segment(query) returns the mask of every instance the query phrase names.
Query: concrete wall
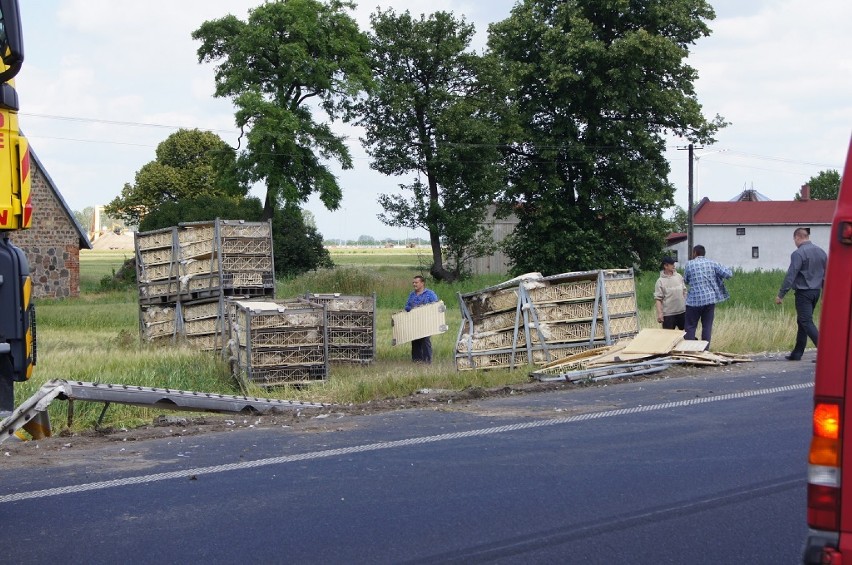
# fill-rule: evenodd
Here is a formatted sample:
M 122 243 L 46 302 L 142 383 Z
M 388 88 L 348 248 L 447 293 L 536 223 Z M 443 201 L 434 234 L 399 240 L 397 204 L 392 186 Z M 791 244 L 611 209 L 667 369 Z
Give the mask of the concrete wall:
M 745 271 L 770 270 L 785 270 L 789 267 L 790 254 L 794 251 L 793 232 L 799 226 L 789 225 L 776 226 L 758 225 L 745 225 L 741 226 L 726 225 L 722 226 L 694 226 L 694 245 L 703 245 L 706 249 L 706 256 L 727 266 Z M 830 236 L 830 225 L 806 226 L 811 228 L 810 240 L 827 252 Z M 752 256 L 752 247 L 757 247 L 757 259 Z M 737 227 L 745 230 L 745 235 L 737 235 Z M 684 255 L 679 263 L 685 266 Z
M 31 160 L 33 219 L 31 229 L 10 233 L 10 240 L 27 254 L 34 286 L 33 293 L 35 297 L 75 297 L 79 295 L 80 276 L 80 263 L 79 259 L 80 243 L 79 234 L 63 205 L 48 185 L 45 175 L 37 165 L 35 160 Z

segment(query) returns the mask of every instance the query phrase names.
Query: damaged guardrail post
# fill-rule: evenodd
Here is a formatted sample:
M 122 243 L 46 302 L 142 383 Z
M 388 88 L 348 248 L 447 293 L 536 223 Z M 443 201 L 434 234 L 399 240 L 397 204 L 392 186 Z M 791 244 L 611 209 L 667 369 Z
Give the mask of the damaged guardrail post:
M 15 435 L 17 431 L 23 428 L 35 439 L 41 439 L 52 434 L 50 421 L 47 409 L 50 403 L 58 396 L 65 393 L 64 381 L 56 379 L 47 382 L 33 395 L 12 412 L 9 416 L 0 422 L 0 443 Z
M 131 385 L 69 381 L 57 379 L 45 384 L 32 396 L 0 423 L 0 444 L 23 428 L 36 439 L 51 436 L 51 429 L 47 409 L 51 401 L 57 398 L 70 401 L 104 402 L 105 407 L 96 425 L 100 426 L 104 413 L 111 402 L 156 409 L 260 415 L 309 408 L 323 409 L 331 404 L 274 399 L 147 387 Z M 69 413 L 69 419 L 73 414 L 73 408 Z

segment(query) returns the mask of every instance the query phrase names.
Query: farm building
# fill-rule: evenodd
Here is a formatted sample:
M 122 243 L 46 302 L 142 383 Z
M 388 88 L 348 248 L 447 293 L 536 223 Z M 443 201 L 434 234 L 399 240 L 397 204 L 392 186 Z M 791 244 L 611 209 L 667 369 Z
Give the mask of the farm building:
M 31 195 L 33 207 L 32 227 L 27 230 L 18 231 L 10 233 L 10 240 L 27 254 L 34 286 L 33 293 L 36 298 L 50 297 L 54 298 L 75 297 L 79 295 L 80 277 L 80 250 L 93 248 L 86 233 L 76 220 L 44 166 L 30 146 L 31 177 Z
M 497 250 L 492 255 L 476 258 L 470 261 L 470 269 L 473 274 L 499 274 L 504 275 L 509 273 L 509 257 L 503 250 Z M 517 225 L 519 221 L 516 216 L 511 215 L 506 218 L 495 218 L 496 206 L 492 205 L 487 210 L 484 225 L 490 229 L 493 239 L 497 243 L 502 242 L 514 229 Z
M 836 204 L 835 200 L 811 200 L 806 185 L 799 200 L 785 201 L 775 201 L 753 196 L 754 191 L 745 191 L 731 201 L 723 202 L 713 202 L 704 197 L 695 209 L 693 224 L 694 245 L 699 244 L 706 248 L 707 256 L 735 269 L 746 271 L 769 270 L 786 270 L 789 264 L 790 255 L 795 248 L 793 242 L 793 232 L 798 226 L 810 229 L 811 239 L 816 245 L 828 251 L 831 223 Z M 678 234 L 672 234 L 667 241 L 667 252 L 676 254 L 681 268 L 688 257 L 686 238 L 672 237 Z

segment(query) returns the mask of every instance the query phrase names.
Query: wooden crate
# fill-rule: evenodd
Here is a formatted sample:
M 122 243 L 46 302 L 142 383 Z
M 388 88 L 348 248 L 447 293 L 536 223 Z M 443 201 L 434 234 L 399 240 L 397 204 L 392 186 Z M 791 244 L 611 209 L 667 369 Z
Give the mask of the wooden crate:
M 219 237 L 223 239 L 228 238 L 255 238 L 260 239 L 267 238 L 271 238 L 271 224 L 268 222 L 250 222 L 226 220 L 220 220 L 219 231 Z
M 593 301 L 595 297 L 597 289 L 597 285 L 595 281 L 573 281 L 535 288 L 529 290 L 530 300 L 536 305 L 548 303 L 581 300 L 588 300 Z
M 475 354 L 456 354 L 456 365 L 458 370 L 469 370 L 503 368 L 513 368 L 511 361 L 511 351 L 487 352 Z M 533 350 L 534 365 L 543 365 L 595 347 L 587 344 L 578 344 L 576 345 L 547 348 L 550 355 L 549 361 L 544 349 Z M 523 348 L 515 351 L 514 367 L 525 366 L 528 362 L 527 350 Z
M 184 321 L 188 321 L 205 318 L 215 318 L 222 315 L 222 304 L 217 300 L 213 301 L 208 301 L 193 303 L 186 303 L 182 308 Z
M 326 364 L 319 364 L 315 365 L 286 366 L 278 367 L 267 367 L 250 371 L 244 367 L 236 367 L 236 378 L 243 383 L 250 382 L 255 385 L 265 388 L 271 388 L 290 385 L 302 385 L 325 380 L 328 373 Z
M 340 293 L 309 293 L 305 295 L 307 300 L 324 306 L 326 310 L 326 317 L 328 332 L 328 360 L 333 363 L 367 363 L 374 361 L 376 348 L 375 320 L 376 310 L 376 295 L 344 295 Z
M 325 306 L 301 300 L 228 300 L 225 306 L 228 331 L 228 344 L 234 361 L 232 365 L 234 376 L 244 384 L 249 381 L 256 382 L 261 386 L 271 386 L 311 378 L 318 381 L 327 378 L 328 370 Z M 288 374 L 286 378 L 270 377 L 276 371 Z M 308 367 L 308 373 L 293 370 L 297 367 Z M 311 369 L 320 366 L 324 367 L 321 372 Z
M 223 255 L 272 255 L 272 244 L 271 240 L 263 239 L 245 239 L 223 238 L 220 243 L 220 248 Z
M 307 293 L 306 297 L 309 301 L 325 305 L 328 312 L 371 312 L 375 311 L 375 294 L 371 296 L 355 295 L 344 295 L 337 293 Z
M 175 308 L 168 306 L 143 306 L 140 306 L 140 333 L 142 340 L 150 342 L 161 341 L 168 341 L 174 338 L 177 332 L 176 313 Z
M 144 264 L 140 264 L 137 269 L 137 278 L 139 282 L 147 283 L 169 279 L 178 277 L 178 265 L 170 261 L 170 263 L 148 265 Z
M 160 248 L 167 248 L 171 249 L 174 243 L 175 232 L 175 228 L 166 228 L 163 229 L 145 232 L 136 232 L 134 238 L 135 246 L 136 250 L 146 250 Z
M 212 317 L 210 318 L 203 318 L 191 320 L 185 320 L 183 324 L 183 331 L 186 336 L 209 334 L 221 334 L 223 330 L 221 317 Z
M 361 363 L 365 364 L 370 363 L 374 360 L 374 352 L 372 346 L 360 346 L 337 345 L 333 346 L 329 346 L 328 354 L 330 363 Z
M 215 256 L 197 259 L 186 259 L 180 262 L 180 277 L 191 277 L 201 275 L 207 275 L 214 274 L 218 275 L 219 269 L 219 259 Z
M 222 333 L 208 333 L 210 334 L 191 335 L 185 336 L 186 344 L 190 347 L 202 351 L 213 351 L 221 349 L 224 344 Z
M 236 273 L 241 272 L 252 272 L 257 271 L 268 272 L 272 272 L 273 268 L 273 259 L 271 255 L 262 256 L 242 255 L 237 256 L 225 255 L 221 261 L 223 271 Z
M 251 346 L 254 350 L 263 349 L 277 349 L 308 346 L 322 346 L 324 340 L 323 333 L 321 328 L 315 327 L 316 328 L 296 329 L 289 329 L 288 331 L 272 330 L 263 330 L 252 332 Z

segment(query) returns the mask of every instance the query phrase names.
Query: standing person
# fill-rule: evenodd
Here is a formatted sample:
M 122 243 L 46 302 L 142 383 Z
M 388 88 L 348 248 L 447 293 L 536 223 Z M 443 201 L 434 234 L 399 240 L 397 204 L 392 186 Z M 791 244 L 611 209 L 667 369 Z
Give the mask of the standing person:
M 685 311 L 686 307 L 685 298 L 687 293 L 683 278 L 675 269 L 675 261 L 670 257 L 664 257 L 662 261 L 662 268 L 654 290 L 654 296 L 658 322 L 662 324 L 662 329 L 678 329 L 683 330 L 685 326 Z
M 715 305 L 728 299 L 730 295 L 724 285 L 724 280 L 732 277 L 732 270 L 720 264 L 705 257 L 706 249 L 701 245 L 696 245 L 693 249 L 693 259 L 688 262 L 685 268 L 683 277 L 685 283 L 689 286 L 686 299 L 685 322 L 685 339 L 694 340 L 699 319 L 702 326 L 701 339 L 708 342 L 708 350 L 715 314 Z
M 413 308 L 437 301 L 439 300 L 436 294 L 425 286 L 425 282 L 424 277 L 417 275 L 412 278 L 413 289 L 409 296 L 404 309 L 406 312 L 410 312 Z M 432 349 L 431 338 L 428 336 L 423 338 L 412 340 L 412 362 L 419 363 L 431 364 L 432 356 Z
M 817 346 L 819 332 L 813 321 L 813 313 L 820 297 L 824 279 L 827 257 L 826 252 L 811 242 L 809 238 L 809 233 L 807 229 L 800 227 L 794 230 L 793 238 L 797 248 L 791 255 L 790 265 L 775 300 L 775 304 L 781 304 L 786 293 L 792 288 L 795 292 L 795 304 L 797 316 L 797 333 L 796 340 L 793 350 L 785 358 L 791 361 L 801 360 L 808 338 Z

